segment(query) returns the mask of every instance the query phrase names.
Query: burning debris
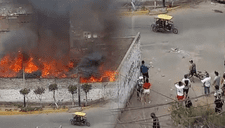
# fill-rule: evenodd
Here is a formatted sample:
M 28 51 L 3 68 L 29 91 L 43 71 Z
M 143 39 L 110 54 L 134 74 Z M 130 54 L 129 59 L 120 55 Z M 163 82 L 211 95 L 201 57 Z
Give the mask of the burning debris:
M 95 52 L 91 54 L 83 58 L 83 59 L 79 65 L 78 66 L 79 69 L 82 74 L 82 78 L 81 76 L 80 81 L 82 83 L 96 82 L 100 82 L 105 81 L 105 82 L 110 81 L 115 81 L 116 71 L 104 70 L 104 63 L 103 65 L 104 59 L 102 54 L 98 52 Z

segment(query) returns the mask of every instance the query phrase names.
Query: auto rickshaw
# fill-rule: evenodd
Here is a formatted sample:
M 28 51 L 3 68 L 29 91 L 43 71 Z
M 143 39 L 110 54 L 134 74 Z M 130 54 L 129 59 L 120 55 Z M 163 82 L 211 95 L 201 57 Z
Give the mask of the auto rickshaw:
M 152 31 L 157 32 L 161 31 L 162 32 L 173 32 L 174 34 L 178 34 L 178 29 L 174 27 L 174 25 L 172 21 L 172 19 L 173 17 L 169 15 L 163 14 L 161 14 L 156 17 L 155 18 L 155 23 L 151 25 Z
M 86 113 L 82 112 L 76 112 L 71 115 L 73 115 L 73 119 L 70 119 L 71 125 L 88 126 L 89 128 L 90 124 L 87 120 L 86 117 Z

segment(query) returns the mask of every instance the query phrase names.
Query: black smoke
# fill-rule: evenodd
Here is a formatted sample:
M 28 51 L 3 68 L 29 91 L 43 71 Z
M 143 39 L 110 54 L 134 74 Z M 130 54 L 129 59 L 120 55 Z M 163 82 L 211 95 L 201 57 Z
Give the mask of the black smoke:
M 34 57 L 34 59 L 43 58 L 52 60 L 53 59 L 61 60 L 64 62 L 69 62 L 70 56 L 70 26 L 73 25 L 75 30 L 89 31 L 93 33 L 97 33 L 104 36 L 99 42 L 111 43 L 111 37 L 116 33 L 118 25 L 118 20 L 116 14 L 116 4 L 111 0 L 12 0 L 14 4 L 28 5 L 32 5 L 32 27 L 26 28 L 21 29 L 10 32 L 8 34 L 1 42 L 4 46 L 5 50 L 4 53 L 11 52 L 15 52 L 19 49 L 24 53 L 28 55 L 30 51 Z M 107 56 L 107 53 L 102 53 L 98 46 L 88 47 L 87 53 L 81 61 L 79 65 L 84 72 L 84 76 L 89 76 L 93 74 L 97 74 L 100 64 L 104 63 L 104 56 Z M 111 49 L 117 49 L 114 47 L 106 47 L 107 51 L 111 51 Z M 90 62 L 95 65 L 88 66 Z M 79 45 L 82 47 L 83 44 Z

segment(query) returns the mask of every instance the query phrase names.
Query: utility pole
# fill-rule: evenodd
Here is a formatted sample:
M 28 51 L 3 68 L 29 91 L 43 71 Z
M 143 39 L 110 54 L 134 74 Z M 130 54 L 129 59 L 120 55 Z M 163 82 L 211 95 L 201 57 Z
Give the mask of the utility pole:
M 26 86 L 25 85 L 25 72 L 23 64 L 22 63 L 23 73 L 23 80 L 24 90 Z M 25 96 L 24 94 L 24 107 L 26 107 Z
M 77 78 L 79 78 L 78 82 L 79 80 L 78 87 L 78 100 L 79 108 L 81 106 L 80 97 L 80 77 Z
M 163 7 L 165 7 L 165 0 L 163 0 Z
M 79 108 L 81 106 L 80 97 L 80 85 L 81 87 L 80 82 L 81 84 L 80 80 L 80 76 L 81 76 L 79 71 L 79 67 L 78 66 L 77 71 L 78 77 L 77 75 L 78 81 L 77 79 L 78 83 L 78 102 Z

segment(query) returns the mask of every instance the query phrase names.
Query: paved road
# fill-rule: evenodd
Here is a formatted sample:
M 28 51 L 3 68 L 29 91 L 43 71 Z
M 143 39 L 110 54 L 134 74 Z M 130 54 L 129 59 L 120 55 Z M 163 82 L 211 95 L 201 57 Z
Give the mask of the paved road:
M 141 102 L 137 100 L 136 93 L 131 99 L 129 107 L 133 108 L 142 107 L 146 107 L 158 104 L 161 104 L 173 101 L 175 99 L 176 93 L 174 83 L 182 79 L 184 74 L 188 73 L 189 60 L 192 58 L 197 65 L 197 70 L 203 71 L 207 70 L 214 79 L 214 71 L 216 70 L 221 74 L 225 71 L 224 68 L 223 63 L 225 55 L 225 24 L 224 26 L 225 17 L 225 13 L 216 13 L 211 10 L 216 9 L 225 12 L 224 6 L 220 5 L 211 5 L 209 1 L 196 6 L 193 8 L 180 9 L 169 13 L 174 16 L 174 23 L 177 27 L 179 31 L 179 34 L 167 33 L 155 33 L 150 30 L 150 25 L 153 21 L 153 16 L 138 16 L 128 17 L 123 21 L 127 22 L 126 28 L 130 30 L 125 32 L 131 32 L 127 35 L 131 35 L 141 31 L 141 38 L 142 58 L 149 64 L 151 61 L 154 68 L 150 68 L 150 81 L 153 85 L 150 97 L 152 102 L 149 104 L 141 104 Z M 165 115 L 168 114 L 168 106 L 158 106 L 153 108 L 133 110 L 124 112 L 120 120 L 122 124 L 118 124 L 116 128 L 126 128 L 151 127 L 152 124 L 150 114 L 151 112 L 155 112 L 157 116 Z M 196 79 L 192 86 L 194 90 L 190 90 L 189 93 L 190 97 L 198 96 L 203 94 L 203 90 L 200 81 Z M 173 126 L 169 116 L 164 116 L 159 118 L 162 128 L 173 128 Z M 212 103 L 214 98 L 211 96 L 207 98 L 203 97 L 196 102 L 193 101 L 195 106 L 197 104 Z M 172 48 L 177 48 L 181 50 L 179 53 L 175 52 L 170 52 Z M 149 119 L 142 121 L 137 121 L 137 120 Z
M 75 128 L 73 127 L 80 128 L 87 128 L 87 126 L 74 126 L 70 124 L 70 120 L 72 117 L 72 113 L 54 113 L 50 114 L 44 114 L 30 115 L 26 115 L 6 116 L 0 116 L 0 128 L 36 128 L 38 125 L 38 128 L 59 128 L 60 125 L 62 125 L 62 128 Z M 110 107 L 111 104 L 108 103 L 103 105 L 97 106 L 83 111 L 87 113 L 87 118 L 91 125 L 91 128 L 113 128 L 112 121 L 113 123 L 113 118 L 114 118 L 112 114 L 109 110 L 111 110 Z

